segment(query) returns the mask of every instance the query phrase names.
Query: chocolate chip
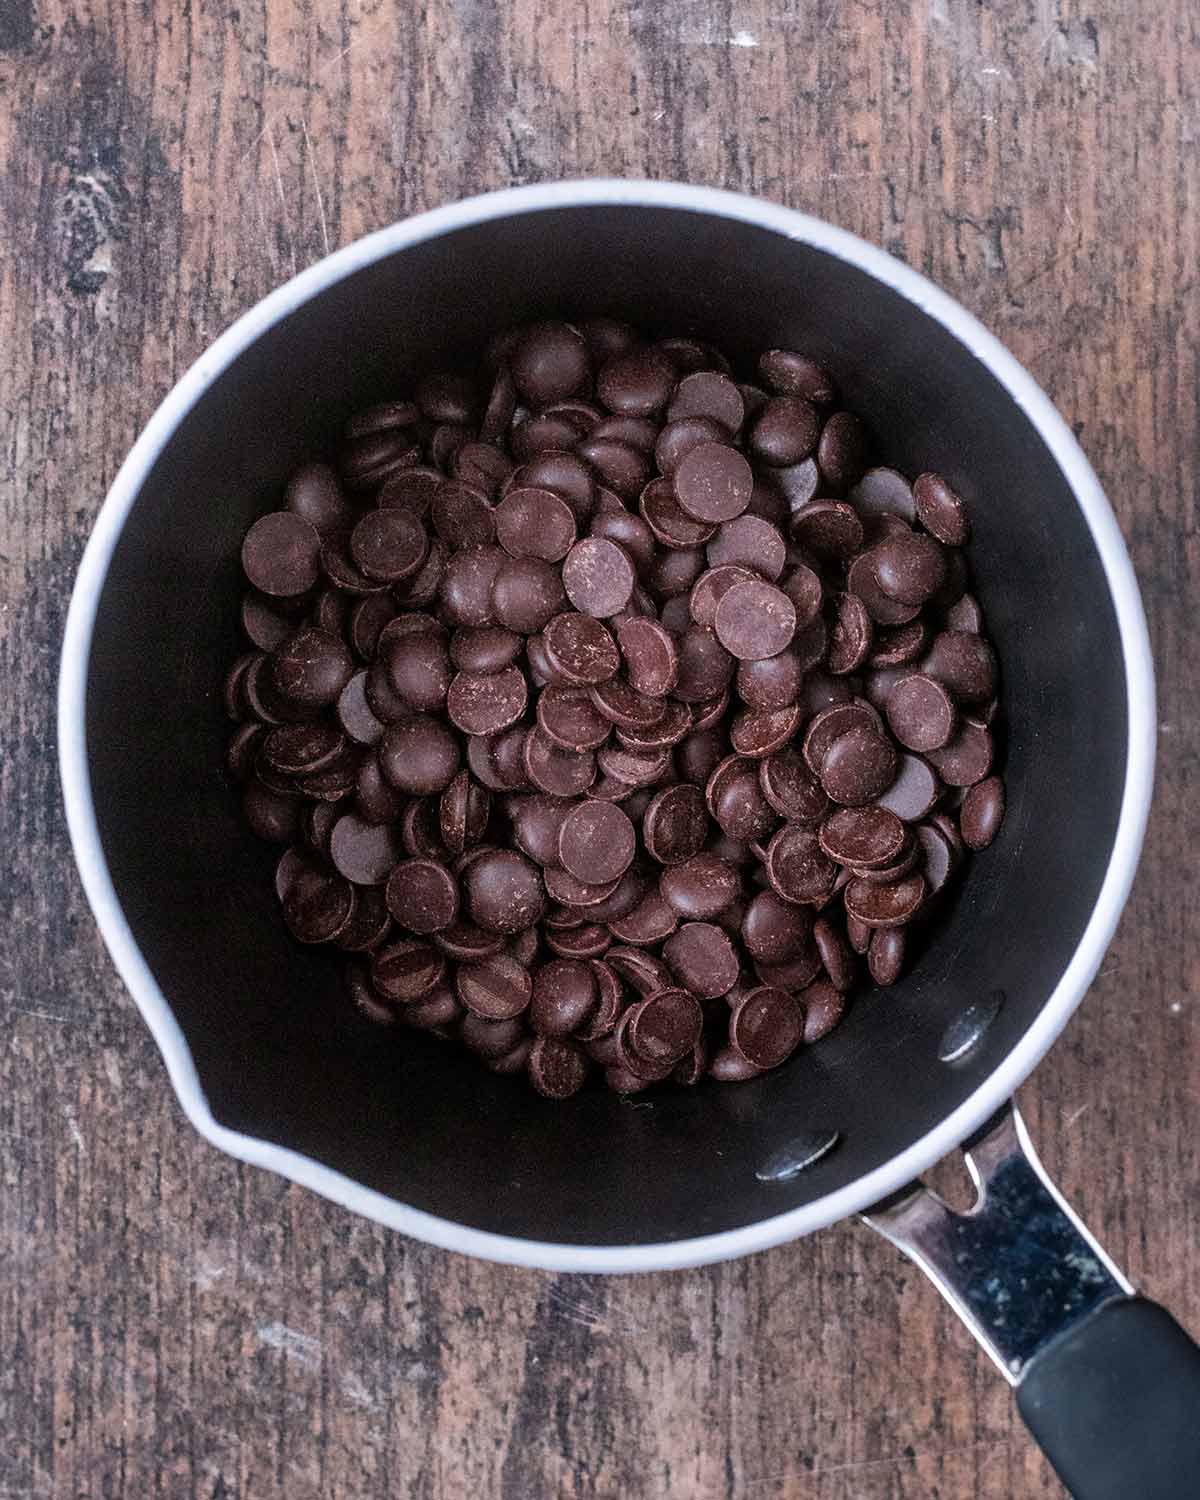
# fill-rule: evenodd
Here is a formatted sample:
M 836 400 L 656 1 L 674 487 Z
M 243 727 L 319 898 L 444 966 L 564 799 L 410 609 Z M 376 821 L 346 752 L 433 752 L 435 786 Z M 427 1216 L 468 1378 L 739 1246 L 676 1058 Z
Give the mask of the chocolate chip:
M 348 880 L 358 885 L 370 886 L 382 884 L 399 861 L 403 852 L 397 832 L 392 824 L 374 824 L 352 813 L 346 813 L 333 826 L 330 841 L 330 857 L 336 869 Z
M 665 865 L 682 864 L 701 851 L 709 829 L 703 794 L 697 786 L 682 783 L 663 790 L 655 795 L 648 806 L 642 820 L 642 833 L 646 851 L 658 862 Z
M 823 965 L 832 985 L 841 992 L 847 992 L 852 988 L 856 975 L 856 968 L 853 952 L 843 932 L 825 916 L 817 918 L 814 922 L 812 936 Z
M 449 928 L 458 918 L 460 906 L 458 886 L 454 878 L 444 865 L 429 859 L 409 859 L 395 865 L 387 882 L 386 899 L 388 910 L 402 928 L 415 934 L 424 935 Z
M 793 540 L 817 555 L 840 559 L 852 557 L 863 544 L 863 529 L 861 521 L 853 507 L 843 502 L 816 500 L 793 513 L 790 529 Z
M 959 814 L 959 824 L 963 841 L 972 850 L 983 850 L 994 840 L 1004 816 L 1005 798 L 1003 780 L 998 776 L 990 776 L 970 787 L 964 799 Z
M 664 478 L 651 481 L 642 492 L 638 504 L 640 513 L 655 539 L 665 547 L 676 549 L 693 548 L 707 541 L 715 533 L 714 524 L 695 519 L 684 510 L 677 499 L 672 480 Z
M 906 940 L 903 928 L 882 928 L 872 931 L 867 952 L 869 973 L 876 984 L 886 987 L 895 983 L 903 968 Z
M 794 748 L 786 747 L 761 760 L 758 770 L 760 785 L 764 796 L 771 807 L 789 822 L 804 825 L 816 824 L 830 808 L 829 799 L 819 781 Z
M 945 747 L 928 752 L 928 759 L 943 782 L 952 787 L 970 787 L 983 780 L 991 770 L 993 757 L 992 738 L 988 728 L 969 719 L 962 722 L 957 734 Z
M 794 704 L 782 709 L 772 710 L 752 710 L 737 714 L 730 726 L 730 741 L 733 748 L 739 755 L 756 758 L 768 756 L 787 745 L 797 734 L 803 719 L 803 711 L 799 705 Z
M 763 963 L 780 964 L 795 958 L 802 950 L 812 931 L 812 918 L 806 909 L 783 899 L 773 891 L 760 891 L 748 904 L 742 918 L 740 932 L 745 947 L 753 959 Z
M 510 560 L 501 548 L 488 546 L 473 546 L 457 551 L 447 559 L 440 583 L 440 594 L 444 618 L 453 625 L 479 627 L 493 624 L 492 588 L 499 570 Z
M 510 1020 L 522 1014 L 531 1005 L 532 981 L 527 970 L 513 960 L 501 954 L 495 954 L 476 963 L 463 964 L 456 972 L 455 985 L 459 999 L 471 1014 L 483 1020 L 494 1021 Z
M 620 665 L 620 654 L 610 631 L 598 620 L 584 613 L 565 612 L 557 615 L 547 623 L 544 633 L 545 650 L 551 664 L 567 681 L 575 685 L 586 685 L 602 682 L 615 675 Z
M 823 367 L 808 357 L 795 351 L 780 349 L 769 349 L 760 356 L 758 366 L 760 376 L 769 389 L 781 395 L 798 396 L 820 405 L 827 405 L 835 399 L 835 388 L 831 377 Z
M 730 1083 L 748 1081 L 759 1076 L 762 1070 L 750 1062 L 731 1046 L 725 1046 L 717 1050 L 711 1057 L 708 1067 L 709 1076 L 720 1083 Z
M 817 448 L 817 461 L 826 484 L 836 493 L 844 492 L 858 482 L 867 468 L 870 454 L 870 442 L 865 428 L 859 418 L 847 411 L 839 411 L 830 416 L 822 430 Z
M 576 805 L 562 822 L 558 838 L 559 859 L 566 870 L 584 883 L 595 884 L 616 880 L 632 862 L 636 846 L 635 832 L 628 817 L 619 806 L 610 803 L 591 801 Z
M 414 795 L 425 795 L 443 790 L 459 769 L 460 753 L 457 741 L 445 725 L 425 714 L 414 714 L 399 722 L 389 725 L 378 747 L 379 763 L 388 781 L 399 790 Z
M 618 544 L 603 537 L 589 537 L 575 544 L 566 556 L 562 570 L 563 585 L 572 604 L 583 613 L 602 619 L 614 615 L 628 604 L 635 584 L 635 573 L 629 554 Z
M 524 712 L 527 698 L 526 681 L 518 668 L 510 667 L 501 672 L 485 675 L 460 672 L 452 679 L 446 700 L 446 711 L 452 723 L 464 733 L 474 735 L 494 735 L 518 721 Z
M 753 474 L 747 459 L 734 449 L 723 444 L 706 443 L 689 450 L 673 474 L 674 496 L 685 513 L 696 521 L 711 525 L 728 521 L 745 511 L 753 490 Z
M 873 628 L 870 615 L 863 601 L 852 593 L 844 593 L 837 596 L 835 607 L 836 613 L 829 641 L 828 670 L 835 675 L 844 675 L 857 671 L 865 661 L 873 641 Z
M 969 523 L 962 500 L 940 475 L 933 473 L 924 473 L 915 480 L 912 487 L 917 517 L 928 532 L 946 546 L 959 547 L 966 545 L 970 535 Z
M 821 762 L 820 777 L 823 788 L 832 800 L 846 806 L 858 806 L 871 801 L 885 793 L 895 779 L 897 764 L 896 751 L 889 741 L 874 729 L 860 726 L 840 735 L 827 750 Z
M 862 600 L 873 620 L 880 625 L 891 626 L 907 624 L 919 613 L 920 605 L 906 605 L 890 597 L 880 588 L 875 570 L 877 547 L 858 554 L 851 563 L 846 578 L 848 590 Z
M 564 797 L 581 795 L 591 786 L 596 776 L 596 755 L 590 751 L 577 752 L 565 750 L 556 745 L 538 725 L 528 731 L 523 744 L 522 761 L 527 777 L 538 789 L 551 795 Z
M 322 463 L 307 463 L 296 470 L 289 480 L 284 496 L 287 509 L 308 523 L 319 535 L 337 534 L 348 529 L 353 523 L 355 512 L 343 492 L 336 473 L 329 465 Z
M 376 745 L 384 733 L 384 723 L 376 717 L 366 698 L 365 691 L 367 671 L 360 671 L 350 678 L 339 697 L 337 705 L 337 715 L 340 726 L 355 743 L 365 746 Z
M 796 631 L 796 611 L 792 601 L 779 588 L 760 580 L 737 583 L 724 594 L 717 607 L 714 623 L 715 634 L 723 647 L 733 656 L 741 660 L 758 660 L 776 655 L 788 645 Z
M 540 1036 L 566 1037 L 582 1029 L 598 1005 L 599 993 L 595 973 L 589 961 L 580 959 L 555 959 L 543 964 L 533 978 L 529 1017 L 532 1028 Z
M 543 732 L 561 749 L 577 752 L 596 748 L 605 743 L 613 729 L 610 720 L 599 712 L 587 689 L 552 685 L 544 688 L 537 699 L 537 721 Z
M 354 670 L 353 661 L 344 643 L 337 637 L 315 627 L 303 627 L 280 646 L 269 659 L 271 689 L 287 703 L 305 709 L 318 709 L 335 703 Z
M 820 846 L 834 862 L 866 869 L 886 867 L 897 859 L 905 847 L 908 837 L 904 824 L 896 814 L 879 806 L 838 808 L 821 824 L 819 835 Z
M 598 712 L 608 723 L 629 731 L 640 731 L 649 736 L 650 742 L 655 742 L 654 729 L 668 717 L 668 704 L 661 698 L 648 696 L 638 692 L 623 678 L 613 677 L 588 689 L 590 699 Z M 678 736 L 672 728 L 667 743 L 673 743 Z
M 883 928 L 901 926 L 912 918 L 924 897 L 926 886 L 921 874 L 910 874 L 895 882 L 887 883 L 867 880 L 861 877 L 851 880 L 844 890 L 844 899 L 847 912 L 865 925 L 874 928 Z
M 792 995 L 783 990 L 769 986 L 762 986 L 751 991 L 733 1011 L 730 1023 L 730 1042 L 745 1059 L 758 1069 L 772 1068 L 784 1061 L 800 1043 L 803 1037 L 804 1019 L 801 1006 Z
M 650 994 L 630 1010 L 626 1032 L 630 1049 L 638 1059 L 653 1066 L 663 1064 L 673 1065 L 693 1050 L 700 1038 L 703 1026 L 703 1013 L 694 996 L 684 989 L 666 988 Z
M 495 619 L 502 627 L 524 634 L 531 634 L 541 630 L 563 607 L 566 602 L 560 571 L 555 565 L 542 559 L 527 556 L 507 559 L 498 567 L 491 584 L 491 604 Z
M 509 490 L 496 508 L 495 515 L 496 536 L 501 546 L 514 557 L 536 557 L 555 563 L 565 557 L 576 539 L 576 517 L 566 501 L 549 489 L 521 487 Z
M 785 467 L 800 463 L 813 453 L 820 431 L 820 423 L 816 410 L 809 402 L 798 396 L 780 395 L 770 399 L 756 418 L 748 438 L 749 451 L 759 460 L 774 467 Z
M 270 513 L 254 523 L 245 537 L 242 548 L 242 567 L 249 582 L 262 593 L 274 597 L 298 596 L 308 591 L 317 581 L 321 551 L 321 539 L 313 524 L 291 510 Z
M 732 430 L 708 415 L 696 414 L 670 419 L 659 433 L 654 448 L 655 459 L 661 474 L 670 476 L 689 451 L 704 443 L 727 442 Z
M 797 997 L 804 1010 L 804 1025 L 803 1040 L 806 1045 L 814 1043 L 829 1033 L 843 1018 L 847 1005 L 846 995 L 827 980 L 819 979 L 803 989 Z
M 421 942 L 400 941 L 375 951 L 371 960 L 371 984 L 382 996 L 397 1003 L 407 1005 L 428 995 L 441 983 L 446 970 L 445 957 L 432 945 Z
M 368 577 L 380 582 L 395 583 L 414 574 L 426 560 L 429 545 L 427 535 L 419 518 L 406 508 L 369 511 L 355 526 L 349 537 L 350 555 L 356 566 Z
M 522 335 L 511 352 L 509 367 L 519 395 L 535 406 L 543 406 L 573 395 L 586 386 L 591 371 L 587 347 L 581 335 L 566 323 L 547 322 L 532 326 Z
M 920 668 L 948 689 L 962 705 L 986 704 L 995 697 L 997 675 L 995 655 L 989 643 L 978 633 L 948 629 L 936 635 Z
M 868 664 L 874 668 L 894 667 L 913 662 L 923 654 L 929 637 L 928 626 L 918 618 L 904 625 L 876 630 L 874 637 L 874 642 L 867 658 Z
M 598 397 L 611 412 L 639 416 L 649 416 L 666 406 L 674 388 L 676 379 L 675 367 L 667 357 L 653 349 L 641 349 L 619 354 L 605 362 L 597 373 L 596 388 Z
M 799 904 L 821 905 L 830 894 L 837 875 L 837 868 L 822 850 L 815 829 L 788 824 L 774 835 L 766 849 L 765 869 L 771 887 L 783 900 Z
M 738 433 L 744 417 L 744 405 L 742 396 L 736 384 L 725 373 L 709 370 L 703 370 L 685 376 L 676 387 L 667 411 L 668 422 L 674 423 L 687 418 L 706 418 L 717 424 L 726 438 Z
M 928 753 L 948 744 L 956 729 L 957 717 L 954 703 L 946 689 L 931 677 L 914 672 L 896 684 L 888 699 L 886 710 L 888 725 L 898 741 L 909 750 Z
M 737 899 L 740 883 L 735 871 L 724 861 L 711 854 L 698 853 L 685 861 L 665 868 L 660 878 L 660 889 L 666 901 L 679 916 L 694 920 L 707 920 L 717 916 Z
M 652 474 L 650 460 L 646 453 L 628 443 L 590 435 L 576 445 L 576 452 L 587 461 L 604 485 L 622 499 L 631 502 L 637 499 Z
M 410 710 L 421 712 L 435 712 L 444 708 L 453 676 L 447 643 L 437 632 L 427 630 L 386 641 L 380 653 L 391 685 Z
M 773 657 L 760 660 L 741 661 L 738 665 L 735 685 L 738 695 L 746 704 L 755 709 L 769 711 L 788 707 L 798 701 L 804 672 L 804 668 L 794 649 L 789 648 Z

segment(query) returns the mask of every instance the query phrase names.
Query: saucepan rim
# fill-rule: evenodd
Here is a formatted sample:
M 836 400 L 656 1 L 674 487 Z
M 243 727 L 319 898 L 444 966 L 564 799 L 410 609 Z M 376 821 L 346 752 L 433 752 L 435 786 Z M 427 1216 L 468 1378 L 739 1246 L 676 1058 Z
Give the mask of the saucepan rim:
M 393 224 L 334 253 L 291 279 L 244 314 L 203 353 L 163 400 L 117 474 L 93 528 L 76 578 L 64 635 L 58 695 L 60 769 L 70 838 L 87 896 L 112 959 L 154 1036 L 183 1110 L 203 1137 L 236 1158 L 268 1169 L 420 1241 L 494 1261 L 561 1271 L 619 1273 L 684 1267 L 738 1257 L 796 1238 L 863 1209 L 909 1182 L 978 1128 L 1021 1084 L 1061 1031 L 1094 977 L 1129 893 L 1144 834 L 1152 790 L 1156 727 L 1153 667 L 1144 611 L 1125 544 L 1099 481 L 1064 420 L 1015 357 L 964 308 L 919 273 L 857 236 L 803 213 L 738 193 L 667 182 L 594 178 L 507 189 L 460 201 Z M 931 1130 L 871 1172 L 807 1204 L 719 1233 L 667 1242 L 615 1246 L 571 1244 L 520 1238 L 475 1229 L 399 1202 L 294 1150 L 224 1127 L 213 1116 L 185 1037 L 123 914 L 102 847 L 91 790 L 86 729 L 86 690 L 95 621 L 103 586 L 120 534 L 147 477 L 187 414 L 242 353 L 297 308 L 361 268 L 431 239 L 489 221 L 554 209 L 602 205 L 659 207 L 739 220 L 812 246 L 864 272 L 902 296 L 953 335 L 1001 383 L 1052 453 L 1084 515 L 1100 558 L 1118 622 L 1127 688 L 1127 760 L 1117 831 L 1099 897 L 1074 953 L 1032 1025 L 973 1093 Z

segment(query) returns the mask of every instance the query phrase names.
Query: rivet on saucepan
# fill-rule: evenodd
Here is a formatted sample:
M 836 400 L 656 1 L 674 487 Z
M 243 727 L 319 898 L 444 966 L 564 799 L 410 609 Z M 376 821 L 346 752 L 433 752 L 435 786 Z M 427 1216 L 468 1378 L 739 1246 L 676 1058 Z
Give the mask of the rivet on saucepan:
M 969 1005 L 947 1026 L 938 1049 L 939 1060 L 948 1063 L 959 1061 L 974 1049 L 998 1015 L 1006 999 L 1003 991 L 995 990 L 984 1000 Z
M 771 1154 L 757 1170 L 755 1175 L 761 1182 L 780 1183 L 788 1182 L 822 1158 L 836 1145 L 840 1138 L 840 1131 L 835 1130 L 805 1132 L 794 1137 Z

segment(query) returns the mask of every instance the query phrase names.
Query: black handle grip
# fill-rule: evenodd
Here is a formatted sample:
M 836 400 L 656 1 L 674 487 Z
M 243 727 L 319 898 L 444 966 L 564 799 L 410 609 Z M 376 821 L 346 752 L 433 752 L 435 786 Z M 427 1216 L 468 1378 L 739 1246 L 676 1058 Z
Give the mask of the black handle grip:
M 1194 1500 L 1200 1493 L 1200 1348 L 1162 1307 L 1133 1296 L 1110 1301 L 1034 1357 L 1020 1382 L 1016 1395 L 1021 1416 L 1076 1500 Z

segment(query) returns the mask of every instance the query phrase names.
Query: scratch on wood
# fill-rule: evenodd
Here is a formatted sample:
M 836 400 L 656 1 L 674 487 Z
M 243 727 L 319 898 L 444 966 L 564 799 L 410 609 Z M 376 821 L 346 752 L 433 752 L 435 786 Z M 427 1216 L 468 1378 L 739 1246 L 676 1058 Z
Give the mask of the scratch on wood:
M 317 200 L 325 255 L 330 254 L 331 247 L 323 198 L 314 155 L 305 117 L 301 115 L 301 123 L 307 157 Z
M 281 207 L 281 214 L 288 237 L 293 276 L 298 271 L 296 252 L 295 238 L 292 232 L 287 207 L 273 127 L 268 130 L 268 136 Z

